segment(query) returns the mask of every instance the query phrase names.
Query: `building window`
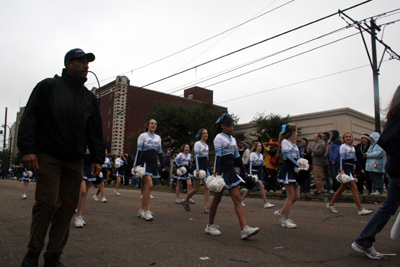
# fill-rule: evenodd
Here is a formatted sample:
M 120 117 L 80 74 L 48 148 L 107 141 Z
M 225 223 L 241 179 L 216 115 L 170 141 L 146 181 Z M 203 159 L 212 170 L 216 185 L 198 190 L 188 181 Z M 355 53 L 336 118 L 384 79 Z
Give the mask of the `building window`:
M 193 99 L 193 94 L 189 95 L 188 94 L 188 99 Z
M 108 114 L 111 114 L 111 107 L 109 106 L 108 110 Z
M 108 121 L 107 128 L 110 128 L 110 121 Z

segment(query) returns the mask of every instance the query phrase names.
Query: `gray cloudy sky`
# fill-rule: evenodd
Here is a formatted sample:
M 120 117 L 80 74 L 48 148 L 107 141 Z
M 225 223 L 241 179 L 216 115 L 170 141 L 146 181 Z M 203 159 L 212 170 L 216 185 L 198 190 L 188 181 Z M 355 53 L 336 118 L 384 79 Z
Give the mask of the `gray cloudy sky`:
M 180 71 L 189 68 L 292 29 L 362 2 L 362 0 L 147 0 L 44 1 L 16 0 L 0 2 L 0 26 L 2 59 L 0 67 L 1 95 L 0 122 L 4 124 L 4 109 L 8 106 L 8 125 L 14 122 L 19 107 L 25 105 L 33 88 L 40 80 L 61 73 L 65 53 L 72 48 L 79 47 L 96 55 L 96 60 L 88 67 L 97 74 L 103 85 L 113 80 L 117 75 L 124 74 L 130 79 L 131 85 L 143 86 Z M 344 19 L 336 15 L 330 18 L 287 34 L 153 85 L 146 88 L 182 96 L 182 89 L 189 85 L 205 87 L 214 91 L 214 103 L 228 107 L 229 111 L 241 117 L 239 123 L 250 122 L 257 112 L 295 115 L 346 107 L 374 116 L 372 73 L 361 36 L 353 26 L 281 53 L 281 51 L 342 28 L 347 25 Z M 386 13 L 400 8 L 400 0 L 374 0 L 345 13 L 357 21 L 387 12 L 376 20 L 378 25 L 400 19 L 399 11 Z M 380 84 L 381 106 L 386 107 L 396 87 L 400 84 L 399 73 L 400 61 L 390 59 L 386 53 L 381 67 Z M 377 35 L 400 55 L 400 20 L 386 27 Z M 218 36 L 176 55 L 142 68 L 136 69 L 205 40 L 218 34 Z M 263 58 L 263 60 L 212 79 L 202 82 L 206 78 Z M 221 35 L 225 31 L 266 12 L 268 13 Z M 87 85 L 89 89 L 96 85 L 93 75 L 89 74 Z M 352 34 L 356 35 L 331 44 L 327 44 Z M 378 59 L 382 54 L 383 48 L 378 43 Z M 366 41 L 370 47 L 370 36 L 365 34 Z M 251 73 L 231 79 L 247 72 Z M 324 47 L 305 53 L 320 46 Z

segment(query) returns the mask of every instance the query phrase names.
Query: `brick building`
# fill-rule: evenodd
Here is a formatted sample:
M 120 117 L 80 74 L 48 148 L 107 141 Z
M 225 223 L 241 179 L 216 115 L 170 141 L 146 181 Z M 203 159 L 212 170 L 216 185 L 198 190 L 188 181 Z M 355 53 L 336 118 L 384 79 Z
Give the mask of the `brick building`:
M 130 152 L 134 152 L 129 150 L 129 136 L 143 132 L 147 114 L 151 113 L 151 108 L 156 102 L 161 100 L 170 103 L 181 103 L 187 105 L 198 105 L 204 102 L 213 102 L 213 91 L 199 87 L 192 87 L 184 91 L 184 97 L 180 97 L 130 85 L 130 80 L 125 76 L 118 76 L 115 80 L 99 88 L 93 88 L 92 92 L 98 97 L 100 91 L 100 110 L 103 126 L 103 133 L 105 145 L 110 155 L 117 155 L 119 151 Z M 216 106 L 216 108 L 221 109 L 221 113 L 227 111 L 226 107 Z

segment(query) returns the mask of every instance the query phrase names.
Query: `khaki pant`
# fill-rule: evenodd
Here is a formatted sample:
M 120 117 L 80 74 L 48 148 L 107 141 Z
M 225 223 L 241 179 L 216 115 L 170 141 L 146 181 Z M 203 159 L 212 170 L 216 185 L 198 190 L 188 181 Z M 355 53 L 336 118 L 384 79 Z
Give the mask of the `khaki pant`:
M 52 157 L 46 154 L 38 154 L 38 160 L 39 168 L 36 172 L 36 180 L 35 203 L 33 207 L 30 240 L 28 246 L 29 251 L 36 253 L 40 253 L 43 248 L 46 235 L 50 226 L 49 239 L 44 257 L 47 258 L 52 255 L 56 255 L 60 256 L 67 242 L 69 234 L 70 222 L 73 216 L 79 200 L 79 194 L 81 182 L 83 178 L 83 157 L 73 162 L 65 162 Z
M 318 191 L 323 192 L 324 190 L 323 184 L 322 181 L 323 171 L 324 167 L 323 166 L 319 166 L 313 165 L 313 177 L 315 181 Z

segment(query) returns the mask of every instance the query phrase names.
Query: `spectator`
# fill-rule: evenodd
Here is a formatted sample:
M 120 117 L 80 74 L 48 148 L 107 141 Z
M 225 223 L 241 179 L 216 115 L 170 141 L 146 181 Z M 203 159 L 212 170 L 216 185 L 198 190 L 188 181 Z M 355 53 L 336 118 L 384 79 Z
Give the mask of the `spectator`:
M 357 160 L 362 168 L 362 169 L 366 170 L 366 154 L 370 146 L 371 141 L 369 135 L 365 134 L 360 136 L 361 142 L 355 146 L 356 153 L 356 156 Z M 363 194 L 364 184 L 365 182 L 367 185 L 367 189 L 369 190 L 369 194 L 371 194 L 372 190 L 372 184 L 369 172 L 366 172 L 362 173 L 361 170 L 356 169 L 356 174 L 358 179 L 357 184 L 359 194 L 361 195 Z
M 386 153 L 377 143 L 380 137 L 379 133 L 375 132 L 370 135 L 370 137 L 372 142 L 366 154 L 367 161 L 366 162 L 366 172 L 370 172 L 370 176 L 372 180 L 374 189 L 374 193 L 371 195 L 379 195 L 383 193 L 383 177 L 384 167 L 386 160 Z
M 339 150 L 342 143 L 339 137 L 339 132 L 336 130 L 332 130 L 330 133 L 330 140 L 328 144 L 328 148 L 327 157 L 329 162 L 329 166 L 331 171 L 332 179 L 332 190 L 336 192 L 340 186 L 340 184 L 336 179 L 337 174 L 338 176 L 340 165 L 340 154 Z
M 300 187 L 300 192 L 303 193 L 309 193 L 310 191 L 310 170 L 301 170 L 303 171 L 299 171 L 299 176 L 303 177 L 299 180 L 302 181 L 299 183 Z M 308 161 L 310 166 L 312 165 L 312 158 L 308 148 L 308 141 L 306 138 L 302 138 L 301 141 L 301 145 L 299 149 L 300 158 L 304 158 Z
M 325 155 L 324 160 L 325 158 L 325 164 L 323 172 L 325 183 L 325 187 L 328 193 L 332 194 L 335 192 L 330 188 L 332 188 L 331 177 L 330 173 L 329 162 L 327 158 L 328 147 L 329 137 L 330 136 L 329 132 L 325 132 L 323 133 L 322 134 L 322 140 L 324 141 L 325 149 Z
M 243 163 L 246 168 L 247 171 L 249 169 L 249 165 L 250 155 L 251 153 L 249 144 L 245 142 L 242 142 L 243 150 L 244 150 L 242 158 L 243 159 Z
M 263 142 L 263 144 L 267 154 L 264 159 L 265 167 L 266 165 L 267 169 L 271 176 L 267 176 L 266 181 L 266 190 L 270 192 L 275 192 L 277 188 L 277 171 L 279 163 L 279 153 L 278 144 L 275 139 L 271 138 L 267 144 L 269 146 L 265 146 Z
M 322 139 L 322 134 L 319 133 L 314 135 L 314 142 L 315 142 L 314 146 L 309 148 L 309 150 L 311 153 L 312 158 L 313 176 L 314 180 L 316 184 L 317 188 L 314 192 L 315 195 L 320 195 L 318 194 L 324 193 L 324 187 L 322 181 L 323 170 L 325 166 L 325 147 L 324 142 Z

